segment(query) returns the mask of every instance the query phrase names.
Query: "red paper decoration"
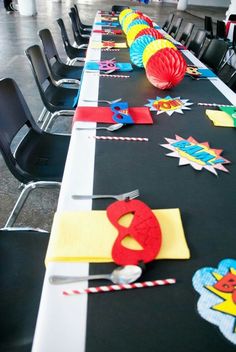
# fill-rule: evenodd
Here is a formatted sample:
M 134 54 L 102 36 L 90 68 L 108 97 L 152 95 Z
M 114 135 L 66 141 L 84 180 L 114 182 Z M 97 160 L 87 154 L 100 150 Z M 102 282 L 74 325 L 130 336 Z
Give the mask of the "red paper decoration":
M 150 35 L 157 39 L 162 39 L 163 37 L 163 36 L 160 32 L 153 28 L 146 28 L 142 30 L 136 35 L 135 39 L 136 39 L 141 36 L 146 35 Z
M 146 21 L 150 27 L 153 27 L 153 22 L 150 18 L 150 17 L 147 16 L 143 14 L 143 15 L 140 16 L 140 19 L 142 19 Z
M 178 84 L 183 79 L 186 72 L 187 65 L 181 53 L 178 51 L 171 48 L 165 48 L 160 50 L 150 57 L 147 63 L 146 68 L 146 75 L 151 84 L 160 89 L 168 89 Z
M 136 265 L 140 262 L 148 262 L 154 259 L 157 255 L 160 249 L 162 240 L 160 225 L 157 219 L 148 206 L 144 203 L 138 200 L 130 200 L 126 201 L 117 201 L 111 204 L 107 209 L 107 216 L 111 223 L 116 227 L 119 232 L 118 236 L 115 241 L 112 250 L 112 256 L 114 261 L 119 265 L 127 265 L 132 264 Z M 122 245 L 122 241 L 129 236 L 133 237 L 143 248 L 139 250 L 130 249 Z M 126 227 L 118 223 L 121 217 L 129 213 L 134 214 L 130 226 Z

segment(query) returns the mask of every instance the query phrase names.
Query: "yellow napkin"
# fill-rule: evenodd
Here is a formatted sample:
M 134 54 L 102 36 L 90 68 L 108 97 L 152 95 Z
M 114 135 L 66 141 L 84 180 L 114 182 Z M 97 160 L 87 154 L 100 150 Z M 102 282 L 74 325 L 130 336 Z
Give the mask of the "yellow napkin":
M 118 233 L 117 229 L 112 225 L 108 219 L 105 211 L 77 211 L 75 212 L 57 212 L 54 217 L 53 225 L 48 248 L 45 260 L 46 264 L 51 261 L 56 262 L 113 262 L 111 255 L 112 247 Z M 190 255 L 183 230 L 180 213 L 179 209 L 163 209 L 161 210 L 153 210 L 153 212 L 158 219 L 162 232 L 162 244 L 161 249 L 156 259 L 189 259 Z M 125 243 L 128 248 L 140 249 L 139 244 L 132 239 L 127 237 Z M 132 214 L 126 214 L 120 223 L 124 226 L 129 224 L 131 219 Z
M 103 42 L 92 42 L 91 45 L 92 48 L 100 49 L 101 48 L 127 48 L 127 44 L 125 42 L 121 43 L 117 43 L 113 42 L 111 46 L 105 46 Z
M 212 121 L 215 126 L 228 127 L 234 127 L 233 119 L 232 119 L 230 115 L 223 111 L 215 110 L 206 110 L 206 114 L 211 121 Z

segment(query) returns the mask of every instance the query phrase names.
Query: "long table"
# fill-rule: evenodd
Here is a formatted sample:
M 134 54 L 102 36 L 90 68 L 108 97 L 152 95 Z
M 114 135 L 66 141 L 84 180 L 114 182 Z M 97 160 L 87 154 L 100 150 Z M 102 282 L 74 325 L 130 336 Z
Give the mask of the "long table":
M 124 136 L 147 137 L 150 142 L 143 143 L 96 140 L 90 137 L 97 135 L 110 135 L 109 132 L 96 130 L 77 130 L 78 126 L 96 126 L 96 123 L 86 123 L 76 122 L 73 127 L 71 140 L 58 205 L 58 212 L 81 210 L 105 210 L 112 200 L 81 201 L 72 199 L 72 194 L 117 194 L 138 188 L 140 192 L 140 199 L 154 209 L 180 208 L 184 230 L 191 255 L 190 260 L 159 260 L 148 263 L 142 277 L 142 281 L 171 277 L 175 277 L 178 282 L 174 285 L 156 288 L 70 297 L 62 296 L 62 290 L 69 286 L 51 286 L 48 281 L 49 275 L 82 275 L 111 272 L 116 265 L 109 263 L 98 264 L 61 262 L 48 264 L 44 283 L 33 348 L 33 352 L 84 352 L 157 351 L 162 352 L 179 351 L 183 352 L 222 351 L 234 351 L 235 347 L 220 332 L 218 328 L 201 318 L 197 311 L 197 302 L 200 295 L 192 288 L 192 278 L 197 269 L 204 267 L 217 267 L 221 259 L 235 257 L 236 167 L 236 148 L 235 129 L 215 127 L 205 116 L 205 107 L 197 106 L 197 102 L 212 102 L 220 104 L 236 104 L 236 95 L 220 80 L 193 80 L 189 77 L 185 77 L 181 84 L 169 91 L 158 90 L 148 82 L 144 70 L 134 67 L 129 79 L 120 79 L 103 78 L 85 71 L 78 106 L 96 106 L 97 103 L 85 103 L 84 99 L 103 99 L 112 100 L 118 98 L 129 102 L 129 106 L 142 106 L 148 103 L 148 99 L 168 96 L 185 98 L 194 103 L 184 114 L 158 115 L 152 111 L 154 125 L 134 125 L 117 131 L 115 135 Z M 218 171 L 217 177 L 206 170 L 196 171 L 190 165 L 178 166 L 179 159 L 166 157 L 168 150 L 159 145 L 166 143 L 165 138 L 174 139 L 176 135 L 186 138 L 191 136 L 200 142 L 209 142 L 212 148 L 223 149 L 223 157 L 231 161 L 227 166 L 229 173 Z M 107 59 L 116 57 L 117 62 L 130 62 L 128 49 L 122 49 L 117 52 L 106 52 L 91 48 L 91 42 L 87 54 L 87 60 Z M 198 66 L 205 67 L 202 63 L 186 50 L 182 52 L 188 61 Z M 90 41 L 102 41 L 102 35 L 94 33 Z M 72 285 L 74 289 L 91 285 L 87 282 Z M 116 36 L 115 41 L 124 41 L 124 37 Z M 101 18 L 97 15 L 95 22 Z

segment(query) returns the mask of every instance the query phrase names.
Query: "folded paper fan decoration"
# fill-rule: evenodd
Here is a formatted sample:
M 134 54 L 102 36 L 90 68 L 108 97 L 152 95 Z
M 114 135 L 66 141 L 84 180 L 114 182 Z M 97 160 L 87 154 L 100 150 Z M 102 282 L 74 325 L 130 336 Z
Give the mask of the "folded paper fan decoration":
M 174 44 L 169 41 L 165 39 L 158 39 L 148 44 L 143 53 L 143 64 L 145 68 L 146 66 L 148 61 L 151 57 L 154 54 L 158 51 L 164 48 L 172 48 L 173 50 L 177 50 L 177 49 Z
M 139 15 L 135 13 L 131 13 L 127 15 L 124 20 L 122 24 L 122 28 L 125 33 L 126 35 L 127 33 L 127 31 L 129 24 L 137 18 L 139 17 Z
M 163 35 L 157 30 L 153 28 L 145 28 L 136 35 L 135 39 L 139 38 L 141 36 L 146 35 L 150 35 L 154 37 L 156 39 L 163 39 Z
M 143 35 L 143 36 L 138 38 L 134 40 L 130 48 L 130 56 L 131 62 L 135 65 L 139 67 L 143 67 L 143 59 L 142 61 L 143 52 L 148 44 L 155 40 L 155 38 L 149 35 Z
M 138 18 L 136 19 L 129 24 L 127 30 L 127 34 L 131 28 L 136 25 L 140 25 L 143 24 L 149 26 L 149 25 L 145 20 Z
M 128 8 L 125 9 L 120 12 L 119 19 L 120 24 L 122 24 L 122 21 L 126 15 L 133 12 L 133 10 Z
M 173 48 L 165 48 L 160 50 L 150 57 L 147 64 L 146 69 L 146 75 L 151 84 L 160 89 L 168 89 L 179 84 L 184 77 L 186 70 L 187 65 L 181 53 Z
M 135 39 L 136 36 L 142 29 L 149 28 L 149 26 L 144 24 L 140 24 L 133 26 L 129 31 L 127 35 L 127 40 L 128 46 L 132 46 L 131 45 Z
M 140 19 L 142 19 L 146 21 L 150 27 L 153 27 L 153 22 L 150 17 L 149 17 L 146 15 L 142 14 L 140 17 Z

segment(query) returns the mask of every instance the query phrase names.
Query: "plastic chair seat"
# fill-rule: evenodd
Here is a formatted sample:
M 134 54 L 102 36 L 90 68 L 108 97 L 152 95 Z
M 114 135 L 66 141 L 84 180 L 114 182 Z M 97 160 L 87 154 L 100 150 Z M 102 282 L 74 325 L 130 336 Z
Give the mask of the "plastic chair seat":
M 36 322 L 45 270 L 44 260 L 50 234 L 37 231 L 23 230 L 18 230 L 8 231 L 4 229 L 0 231 L 0 268 L 1 266 L 0 285 L 1 296 L 0 305 L 0 348 L 1 352 L 27 352 L 31 351 L 32 344 Z
M 60 62 L 56 61 L 56 62 L 52 64 L 52 71 L 54 75 L 54 76 L 58 76 L 58 79 L 68 78 L 80 80 L 82 74 L 83 68 L 83 67 L 74 66 L 70 66 Z
M 17 149 L 15 155 L 17 162 L 22 169 L 26 172 L 30 174 L 30 181 L 61 181 L 63 175 L 66 158 L 69 145 L 70 138 L 68 136 L 64 135 L 49 134 L 45 132 L 39 133 L 31 129 L 23 139 Z
M 50 85 L 45 91 L 45 95 L 47 98 L 48 103 L 50 106 L 51 112 L 57 111 L 60 110 L 74 110 L 74 107 L 78 91 L 77 89 L 73 89 L 61 87 L 57 87 Z

